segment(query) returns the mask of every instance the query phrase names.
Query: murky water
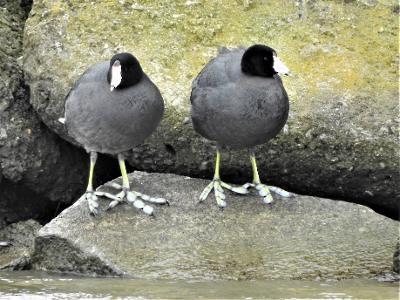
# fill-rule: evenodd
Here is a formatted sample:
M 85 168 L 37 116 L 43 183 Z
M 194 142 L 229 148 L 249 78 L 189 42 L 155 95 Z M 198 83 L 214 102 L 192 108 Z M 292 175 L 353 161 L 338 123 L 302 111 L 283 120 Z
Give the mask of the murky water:
M 206 282 L 184 281 L 157 281 L 130 279 L 108 278 L 87 278 L 68 276 L 51 275 L 45 273 L 23 272 L 2 272 L 0 276 L 0 299 L 158 299 L 162 298 L 185 299 L 322 299 L 398 299 L 399 284 L 391 282 L 381 282 L 374 280 L 350 280 L 331 282 L 275 280 L 269 281 L 220 281 Z

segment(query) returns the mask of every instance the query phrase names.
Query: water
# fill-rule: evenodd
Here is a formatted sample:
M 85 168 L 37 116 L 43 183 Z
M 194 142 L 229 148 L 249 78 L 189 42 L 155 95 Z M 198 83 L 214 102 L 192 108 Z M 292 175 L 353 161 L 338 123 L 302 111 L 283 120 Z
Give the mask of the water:
M 33 272 L 2 272 L 0 276 L 0 299 L 116 299 L 158 299 L 162 298 L 187 299 L 293 299 L 398 299 L 399 284 L 391 282 L 381 282 L 374 280 L 349 280 L 329 282 L 277 280 L 265 281 L 217 281 L 207 282 L 185 281 L 156 281 L 121 278 L 88 278 L 69 276 L 64 276 Z

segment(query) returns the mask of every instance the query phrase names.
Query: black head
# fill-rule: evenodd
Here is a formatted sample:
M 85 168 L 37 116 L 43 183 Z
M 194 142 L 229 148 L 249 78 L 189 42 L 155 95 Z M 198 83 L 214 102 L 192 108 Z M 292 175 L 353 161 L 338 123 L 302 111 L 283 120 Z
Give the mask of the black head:
M 241 68 L 244 73 L 256 76 L 268 77 L 272 77 L 280 70 L 276 70 L 276 65 L 274 69 L 274 64 L 279 63 L 283 65 L 277 57 L 276 51 L 268 46 L 256 44 L 248 48 L 245 52 L 242 57 L 241 64 Z M 287 71 L 284 75 L 288 75 L 289 71 L 286 67 Z
M 138 60 L 130 53 L 120 53 L 113 56 L 110 61 L 110 65 L 107 76 L 107 80 L 111 87 L 111 90 L 115 89 L 120 89 L 131 86 L 139 82 L 143 75 L 143 71 Z

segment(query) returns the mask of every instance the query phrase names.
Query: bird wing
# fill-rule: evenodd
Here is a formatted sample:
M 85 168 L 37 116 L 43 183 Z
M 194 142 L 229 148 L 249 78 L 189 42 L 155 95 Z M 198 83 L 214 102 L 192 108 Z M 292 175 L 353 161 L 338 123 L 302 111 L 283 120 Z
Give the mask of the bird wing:
M 195 100 L 196 102 L 197 95 L 202 94 L 204 97 L 204 92 L 201 92 L 202 89 L 207 88 L 221 88 L 222 86 L 230 84 L 236 82 L 240 78 L 241 74 L 240 62 L 244 51 L 244 49 L 238 48 L 240 49 L 228 50 L 227 48 L 223 48 L 218 56 L 209 61 L 206 65 L 194 80 L 192 84 L 192 91 L 190 99 L 192 105 Z

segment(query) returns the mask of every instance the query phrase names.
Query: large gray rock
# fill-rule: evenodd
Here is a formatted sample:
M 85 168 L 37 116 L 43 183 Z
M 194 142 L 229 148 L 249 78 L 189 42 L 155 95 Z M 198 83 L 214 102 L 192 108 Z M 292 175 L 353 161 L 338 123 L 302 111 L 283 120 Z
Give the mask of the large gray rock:
M 29 102 L 30 89 L 25 82 L 21 65 L 22 61 L 22 41 L 24 24 L 31 6 L 32 1 L 0 1 L 0 98 L 0 228 L 10 223 L 25 219 L 32 218 L 47 220 L 52 218 L 58 213 L 57 208 L 63 208 L 73 200 L 85 189 L 86 181 L 88 160 L 86 154 L 81 150 L 74 147 L 60 138 L 46 127 L 32 108 Z M 103 180 L 112 178 L 116 174 L 114 170 L 118 168 L 116 163 L 110 168 L 100 161 L 98 173 Z
M 171 206 L 157 207 L 153 218 L 135 210 L 132 205 L 122 204 L 110 212 L 103 212 L 96 218 L 90 217 L 86 202 L 82 198 L 41 229 L 35 241 L 35 249 L 33 257 L 33 267 L 38 270 L 81 273 L 95 275 L 125 275 L 143 278 L 186 279 L 324 279 L 367 278 L 391 272 L 394 243 L 397 239 L 398 223 L 382 216 L 363 206 L 344 202 L 298 195 L 293 198 L 279 198 L 270 206 L 262 205 L 260 198 L 253 196 L 236 196 L 227 192 L 227 207 L 223 212 L 218 208 L 211 194 L 203 204 L 197 204 L 197 200 L 207 181 L 169 174 L 135 172 L 129 176 L 133 189 L 156 196 L 168 198 L 171 202 Z M 102 210 L 107 206 L 109 201 L 100 200 Z
M 296 6 L 297 1 L 250 2 L 245 5 L 240 1 L 227 1 L 216 4 L 191 1 L 169 1 L 167 5 L 159 1 L 148 1 L 142 5 L 130 0 L 118 1 L 111 6 L 109 2 L 55 1 L 36 0 L 27 23 L 24 47 L 24 67 L 32 91 L 31 103 L 47 126 L 68 140 L 65 130 L 56 120 L 63 115 L 64 99 L 73 83 L 88 66 L 98 61 L 107 60 L 117 51 L 131 51 L 138 57 L 144 69 L 159 87 L 166 101 L 166 115 L 158 131 L 143 145 L 133 151 L 128 161 L 136 168 L 159 172 L 167 172 L 211 178 L 214 154 L 210 144 L 195 134 L 187 118 L 189 114 L 189 98 L 191 82 L 206 62 L 216 54 L 219 47 L 266 43 L 274 47 L 296 76 L 283 79 L 292 103 L 287 130 L 276 139 L 258 149 L 259 164 L 263 179 L 299 193 L 343 199 L 368 205 L 377 211 L 398 220 L 400 199 L 399 186 L 398 134 L 399 122 L 398 114 L 397 41 L 398 8 L 383 1 L 306 1 L 304 5 Z M 239 183 L 249 179 L 250 174 L 247 154 L 234 152 L 222 165 L 222 175 Z

